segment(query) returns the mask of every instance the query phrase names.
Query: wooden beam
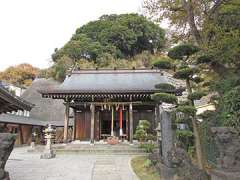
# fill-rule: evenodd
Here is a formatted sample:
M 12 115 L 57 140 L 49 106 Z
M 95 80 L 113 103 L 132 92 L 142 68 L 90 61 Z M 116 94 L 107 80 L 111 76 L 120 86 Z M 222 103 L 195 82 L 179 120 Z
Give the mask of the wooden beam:
M 89 105 L 93 104 L 94 105 L 99 105 L 97 106 L 106 104 L 111 105 L 119 104 L 123 105 L 136 104 L 143 104 L 143 102 L 141 101 L 136 101 L 134 102 L 71 102 L 70 105 L 72 106 L 81 105 L 85 105 L 83 104 Z

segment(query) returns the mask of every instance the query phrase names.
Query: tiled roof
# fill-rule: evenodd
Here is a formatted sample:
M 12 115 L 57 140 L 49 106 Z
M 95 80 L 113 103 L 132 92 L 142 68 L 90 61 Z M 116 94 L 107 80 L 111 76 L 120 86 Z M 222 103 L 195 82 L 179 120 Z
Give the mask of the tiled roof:
M 23 116 L 16 115 L 10 114 L 1 114 L 0 117 L 0 123 L 17 124 L 29 125 L 42 126 L 46 126 L 47 124 L 51 124 L 58 127 L 63 127 L 64 125 L 64 121 L 45 121 L 35 118 Z M 71 120 L 70 118 L 69 125 L 70 126 L 74 125 L 73 124 L 72 118 Z
M 150 92 L 159 91 L 155 87 L 156 84 L 163 83 L 168 83 L 172 84 L 172 79 L 164 74 L 161 70 L 153 69 L 141 69 L 135 70 L 124 69 L 120 70 L 85 70 L 75 71 L 65 79 L 63 83 L 57 87 L 49 89 L 41 89 L 40 91 L 42 94 L 47 93 L 120 93 L 125 92 L 129 93 L 136 92 Z
M 31 109 L 34 105 L 12 94 L 0 84 L 0 113 L 15 111 L 20 110 L 25 110 L 30 111 Z

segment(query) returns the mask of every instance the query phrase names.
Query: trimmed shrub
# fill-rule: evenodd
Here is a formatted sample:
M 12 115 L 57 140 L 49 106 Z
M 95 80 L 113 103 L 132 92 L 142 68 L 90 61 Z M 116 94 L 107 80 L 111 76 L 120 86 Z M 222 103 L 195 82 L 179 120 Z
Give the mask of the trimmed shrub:
M 192 81 L 196 82 L 194 83 L 199 83 L 204 81 L 204 79 L 198 76 L 193 78 L 192 77 Z
M 147 153 L 153 153 L 155 146 L 153 143 L 148 143 L 144 144 L 140 144 L 139 148 L 145 149 L 143 150 Z
M 161 83 L 156 85 L 155 84 L 155 88 L 159 89 L 166 92 L 170 91 L 174 91 L 176 89 L 175 86 L 172 85 L 167 83 Z
M 157 68 L 160 69 L 171 69 L 172 68 L 172 64 L 170 59 L 165 57 L 154 61 L 152 65 Z
M 204 96 L 207 94 L 204 92 L 199 92 L 201 91 L 197 92 L 198 91 L 191 93 L 193 94 L 188 95 L 188 99 L 195 100 L 199 100 Z
M 149 133 L 147 133 L 150 127 L 150 122 L 146 120 L 139 120 L 139 122 L 135 132 L 134 137 L 135 138 L 142 142 L 147 140 L 148 134 Z
M 181 112 L 188 115 L 193 116 L 194 116 L 197 110 L 196 109 L 194 106 L 190 106 L 186 105 L 187 106 L 178 106 L 176 110 L 177 112 Z
M 166 93 L 156 93 L 151 96 L 151 97 L 154 101 L 159 102 L 163 102 L 167 103 L 176 104 L 177 102 L 177 97 L 175 95 Z
M 186 79 L 193 75 L 195 71 L 193 70 L 195 69 L 191 68 L 187 67 L 188 68 L 183 68 L 178 70 L 174 75 L 175 78 L 180 79 Z
M 185 56 L 186 57 L 189 56 L 199 51 L 199 48 L 193 45 L 187 44 L 181 44 L 183 45 L 179 45 L 174 47 L 168 52 L 168 56 L 173 59 L 178 59 L 183 60 Z
M 176 136 L 178 139 L 183 138 L 189 138 L 193 137 L 193 132 L 189 130 L 176 130 Z
M 211 61 L 213 57 L 209 55 L 204 55 L 197 58 L 197 64 L 201 64 L 206 63 L 212 62 Z

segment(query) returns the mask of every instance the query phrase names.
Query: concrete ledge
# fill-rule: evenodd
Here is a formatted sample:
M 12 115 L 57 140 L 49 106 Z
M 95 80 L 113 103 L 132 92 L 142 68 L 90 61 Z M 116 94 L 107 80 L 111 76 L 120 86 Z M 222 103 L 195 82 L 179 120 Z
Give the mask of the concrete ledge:
M 212 170 L 208 173 L 211 175 L 211 180 L 239 180 L 240 178 L 240 172 L 229 172 L 218 170 Z

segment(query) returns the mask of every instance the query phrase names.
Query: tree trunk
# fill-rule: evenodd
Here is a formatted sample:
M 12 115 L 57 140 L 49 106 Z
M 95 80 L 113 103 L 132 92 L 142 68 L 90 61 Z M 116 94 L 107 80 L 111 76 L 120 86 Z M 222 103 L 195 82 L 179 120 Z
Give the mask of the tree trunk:
M 187 18 L 191 33 L 195 40 L 198 45 L 201 45 L 202 41 L 201 35 L 200 34 L 198 30 L 195 22 L 195 18 L 193 9 L 192 0 L 187 0 L 189 1 L 183 0 L 182 1 L 181 0 L 182 4 L 182 5 L 185 10 L 187 13 Z
M 203 160 L 203 156 L 201 144 L 200 137 L 198 130 L 197 123 L 196 115 L 194 115 L 193 119 L 192 117 L 193 132 L 195 140 L 195 144 L 197 159 L 198 165 L 200 169 L 203 169 L 204 167 Z M 192 93 L 192 91 L 190 81 L 189 79 L 186 79 L 186 83 L 188 94 L 191 95 Z M 191 105 L 194 106 L 194 102 L 195 101 L 191 100 Z

